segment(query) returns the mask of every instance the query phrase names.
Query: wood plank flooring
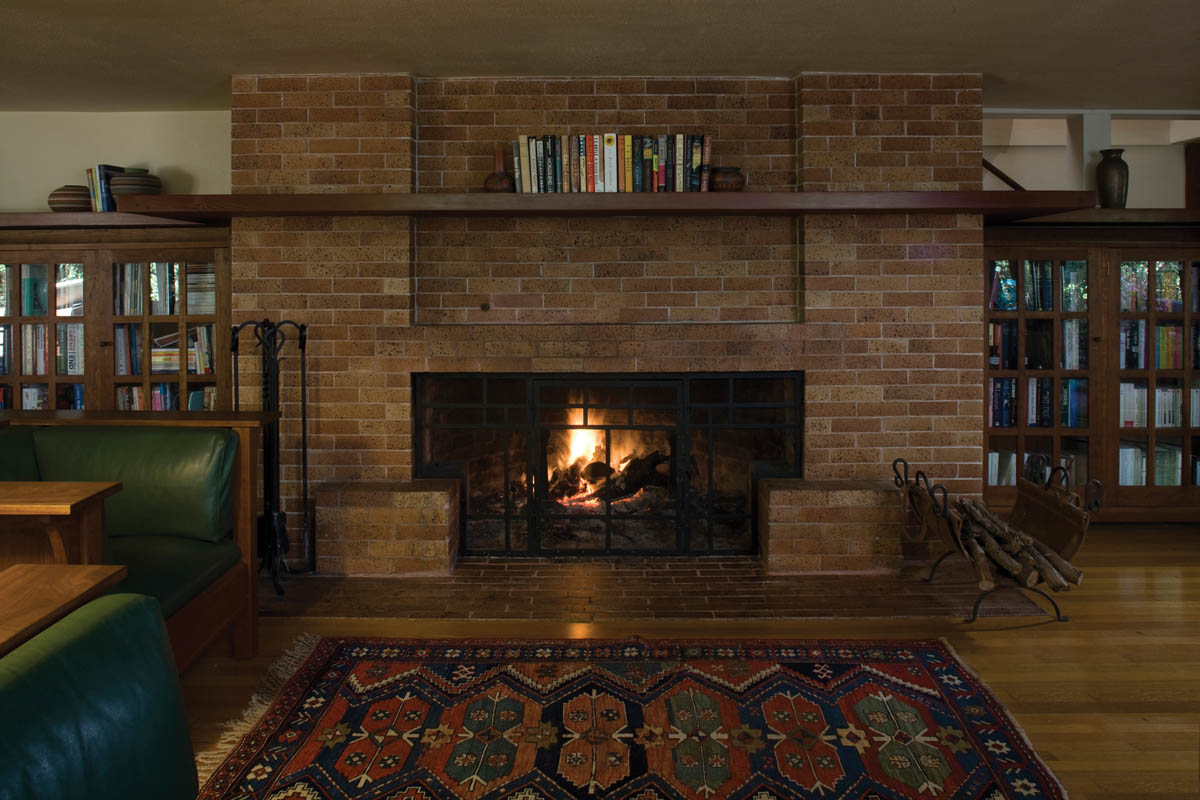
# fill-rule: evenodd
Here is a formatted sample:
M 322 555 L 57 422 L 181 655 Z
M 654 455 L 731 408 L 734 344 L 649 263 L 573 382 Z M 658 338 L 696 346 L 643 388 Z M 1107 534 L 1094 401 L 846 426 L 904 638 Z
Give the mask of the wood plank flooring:
M 944 637 L 1004 703 L 1075 800 L 1193 800 L 1200 797 L 1200 525 L 1184 526 L 1095 526 L 1075 560 L 1085 571 L 1084 585 L 1058 598 L 1072 621 L 1058 624 L 1043 616 L 993 616 L 965 626 L 957 616 L 813 619 L 772 617 L 769 610 L 746 609 L 742 618 L 654 619 L 631 612 L 626 620 L 597 614 L 591 619 L 503 619 L 299 616 L 263 616 L 261 655 L 249 661 L 233 660 L 223 645 L 216 646 L 182 678 L 197 751 L 213 747 L 226 720 L 239 716 L 268 666 L 301 633 L 340 636 L 571 638 L 639 635 L 664 637 L 895 638 Z M 403 595 L 406 582 L 398 580 L 393 591 Z

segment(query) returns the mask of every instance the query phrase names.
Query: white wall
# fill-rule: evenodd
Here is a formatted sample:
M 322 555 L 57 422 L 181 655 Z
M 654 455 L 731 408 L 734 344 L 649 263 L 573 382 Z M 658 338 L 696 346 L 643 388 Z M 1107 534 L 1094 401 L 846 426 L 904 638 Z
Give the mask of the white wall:
M 147 168 L 162 179 L 164 193 L 229 193 L 231 164 L 230 111 L 171 112 L 0 112 L 0 211 L 48 211 L 45 198 L 54 189 L 65 184 L 86 184 L 85 169 L 98 163 Z
M 1124 148 L 1123 158 L 1130 166 L 1130 187 L 1126 206 L 1130 208 L 1182 208 L 1185 200 L 1183 140 L 1200 134 L 1200 122 L 1192 120 L 1140 119 L 1112 119 L 1111 147 Z M 1075 189 L 1072 177 L 1066 118 L 984 118 L 984 157 L 1027 189 L 1036 190 Z M 1000 190 L 1008 188 L 999 179 L 985 172 L 984 190 Z

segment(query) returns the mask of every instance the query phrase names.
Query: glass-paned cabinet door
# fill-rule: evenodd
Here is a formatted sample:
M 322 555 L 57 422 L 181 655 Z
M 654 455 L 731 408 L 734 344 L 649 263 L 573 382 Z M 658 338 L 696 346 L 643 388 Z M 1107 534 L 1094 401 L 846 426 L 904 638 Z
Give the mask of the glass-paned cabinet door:
M 1194 435 L 1200 428 L 1200 386 L 1197 381 L 1200 367 L 1200 261 L 1176 254 L 1130 250 L 1115 253 L 1116 296 L 1112 305 L 1116 332 L 1112 364 L 1116 365 L 1113 425 L 1120 432 L 1109 447 L 1116 466 L 1117 503 L 1127 505 L 1150 504 L 1176 495 L 1160 492 L 1195 484 L 1191 466 L 1196 456 Z

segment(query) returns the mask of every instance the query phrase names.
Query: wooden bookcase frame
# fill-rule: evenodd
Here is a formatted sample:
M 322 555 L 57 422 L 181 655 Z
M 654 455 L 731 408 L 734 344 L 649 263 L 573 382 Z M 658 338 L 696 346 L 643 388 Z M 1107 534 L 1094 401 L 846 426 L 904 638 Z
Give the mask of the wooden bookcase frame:
M 85 409 L 100 411 L 116 408 L 116 387 L 135 384 L 143 388 L 144 409 L 151 409 L 151 385 L 162 383 L 174 384 L 180 404 L 186 408 L 188 387 L 216 386 L 215 410 L 226 411 L 231 407 L 231 364 L 229 356 L 230 306 L 230 271 L 228 230 L 223 228 L 127 229 L 0 230 L 0 263 L 7 267 L 8 306 L 0 322 L 8 331 L 8 371 L 0 377 L 0 387 L 9 387 L 11 408 L 25 410 L 21 390 L 24 385 L 46 385 L 50 410 L 57 408 L 57 389 L 64 384 L 82 384 Z M 149 262 L 178 263 L 179 300 L 174 314 L 157 316 L 150 314 Z M 121 317 L 114 316 L 114 263 L 141 263 L 143 305 L 140 314 Z M 144 355 L 141 375 L 116 376 L 114 357 L 114 324 L 136 324 L 142 328 Z M 54 284 L 57 264 L 83 264 L 83 315 L 56 316 Z M 199 315 L 189 314 L 186 302 L 186 270 L 188 263 L 214 266 L 215 313 Z M 83 324 L 83 375 L 56 375 L 55 354 L 57 325 Z M 152 374 L 149 345 L 152 326 L 176 326 L 180 365 L 178 372 Z M 22 314 L 21 272 L 24 264 L 48 264 L 46 313 L 33 317 Z M 187 368 L 187 332 L 192 325 L 212 325 L 213 373 L 189 376 Z M 48 360 L 46 374 L 26 374 L 22 368 L 22 337 L 25 325 L 46 325 Z
M 1193 385 L 1200 387 L 1200 368 L 1192 325 L 1200 326 L 1200 310 L 1192 293 L 1200 289 L 1200 230 L 1194 227 L 1106 226 L 1059 227 L 1037 226 L 1010 226 L 985 229 L 984 350 L 987 354 L 991 321 L 1016 320 L 1018 351 L 1016 370 L 999 370 L 985 364 L 983 416 L 984 430 L 983 492 L 988 504 L 1009 509 L 1015 501 L 1016 487 L 989 485 L 988 452 L 1013 443 L 1016 475 L 1023 474 L 1025 452 L 1043 452 L 1038 442 L 1051 441 L 1051 466 L 1059 465 L 1065 439 L 1087 439 L 1088 477 L 1103 482 L 1103 506 L 1097 517 L 1100 521 L 1194 521 L 1200 509 L 1200 483 L 1194 479 L 1193 458 L 1200 457 L 1200 419 L 1192 418 L 1190 396 Z M 1029 311 L 1024 308 L 1024 260 L 1053 260 L 1053 310 Z M 1088 308 L 1085 314 L 1062 311 L 1061 266 L 1064 260 L 1088 261 Z M 1120 311 L 1122 261 L 1148 261 L 1147 311 Z M 988 407 L 992 378 L 1013 377 L 1018 380 L 1016 424 L 1007 428 L 993 427 Z M 1067 370 L 1062 367 L 1062 320 L 1072 318 L 1088 319 L 1088 369 Z M 1155 261 L 1180 261 L 1183 311 L 1155 310 Z M 1007 257 L 1017 275 L 1018 310 L 1012 312 L 991 310 L 990 281 L 994 261 Z M 1027 320 L 1052 320 L 1053 346 L 1052 369 L 1039 370 L 1026 367 Z M 1061 419 L 1062 381 L 1066 378 L 1088 379 L 1088 426 L 1065 428 Z M 1163 429 L 1155 426 L 1154 387 L 1159 379 L 1176 380 L 1182 390 L 1182 425 Z M 1121 320 L 1142 319 L 1146 324 L 1146 369 L 1120 369 Z M 1037 377 L 1052 378 L 1053 426 L 1047 428 L 1027 425 L 1027 380 Z M 1146 485 L 1122 486 L 1118 479 L 1118 451 L 1122 439 L 1147 443 Z M 1158 322 L 1179 322 L 1182 326 L 1182 358 L 1180 369 L 1155 368 L 1155 332 Z M 1146 382 L 1146 427 L 1133 429 L 1120 426 L 1120 383 L 1133 379 Z M 1181 447 L 1180 485 L 1154 485 L 1154 447 L 1165 438 Z

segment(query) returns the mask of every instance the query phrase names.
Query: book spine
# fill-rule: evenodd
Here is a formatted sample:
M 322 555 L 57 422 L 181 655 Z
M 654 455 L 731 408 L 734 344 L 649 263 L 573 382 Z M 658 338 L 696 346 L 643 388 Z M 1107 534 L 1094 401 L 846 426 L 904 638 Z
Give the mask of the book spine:
M 709 180 L 711 153 L 711 135 L 702 135 L 701 173 L 700 190 L 705 192 L 709 191 Z
M 643 178 L 642 174 L 643 156 L 643 151 L 642 138 L 639 134 L 632 136 L 632 192 L 643 192 Z
M 519 140 L 515 140 L 511 142 L 513 162 L 513 174 L 515 191 L 519 193 L 524 191 L 522 179 L 520 148 Z
M 605 192 L 618 192 L 618 184 L 616 138 L 615 132 L 603 135 L 604 155 L 604 173 L 605 179 L 604 188 Z
M 546 178 L 545 185 L 545 192 L 552 193 L 556 191 L 555 187 L 553 143 L 554 137 L 548 134 L 543 136 L 544 144 L 545 174 Z
M 684 150 L 684 134 L 676 134 L 674 144 L 674 157 L 673 164 L 674 186 L 673 190 L 679 192 L 685 191 L 684 186 L 684 163 L 685 159 Z
M 567 140 L 569 159 L 570 191 L 575 194 L 580 191 L 579 170 L 579 150 L 576 136 L 569 136 Z
M 691 183 L 692 177 L 692 137 L 689 133 L 683 136 L 684 143 L 683 148 L 683 191 L 688 192 L 692 191 L 692 187 Z
M 599 193 L 605 191 L 605 181 L 606 177 L 604 169 L 603 150 L 602 136 L 598 134 L 594 134 L 591 138 L 592 142 L 592 155 L 595 165 L 595 191 Z
M 656 179 L 657 191 L 662 192 L 667 191 L 667 168 L 669 161 L 668 144 L 667 146 L 668 137 L 664 134 L 657 136 L 657 164 Z
M 652 155 L 651 186 L 650 192 L 659 192 L 659 186 L 660 154 L 659 147 L 659 138 L 656 136 L 652 138 L 652 145 L 651 149 Z
M 655 191 L 654 186 L 654 152 L 653 154 L 654 141 L 653 137 L 648 135 L 643 137 L 642 186 L 642 191 L 647 192 L 651 192 Z
M 88 167 L 86 171 L 87 184 L 89 189 L 90 194 L 91 210 L 95 212 L 100 210 L 98 200 L 97 187 L 94 168 Z
M 520 173 L 517 183 L 520 191 L 524 193 L 531 193 L 529 167 L 531 163 L 528 158 L 528 149 L 529 139 L 528 135 L 519 135 L 517 143 L 517 152 L 521 162 L 523 162 L 525 168 Z M 514 168 L 517 169 L 517 157 L 514 157 Z
M 562 186 L 561 191 L 568 194 L 571 190 L 570 183 L 570 152 L 568 136 L 564 134 L 560 136 L 559 143 L 560 162 L 561 166 Z
M 537 168 L 537 190 L 540 194 L 546 192 L 545 173 L 545 159 L 544 148 L 545 144 L 544 139 L 540 138 L 536 140 L 536 157 L 535 161 Z
M 625 153 L 624 136 L 616 135 L 616 155 L 614 168 L 617 174 L 617 182 L 616 191 L 622 193 L 626 191 L 625 184 L 625 174 L 624 167 Z
M 666 164 L 664 172 L 664 190 L 668 192 L 675 192 L 675 157 L 674 136 L 667 134 L 666 139 L 665 155 Z
M 555 182 L 555 186 L 554 191 L 558 193 L 563 192 L 562 149 L 560 136 L 555 135 L 551 136 L 553 151 L 553 157 L 552 162 L 554 170 Z
M 624 192 L 633 192 L 633 137 L 627 134 L 622 137 L 624 152 L 623 164 L 624 184 Z
M 692 191 L 701 191 L 701 168 L 703 157 L 703 136 L 699 134 L 693 134 L 692 139 Z
M 583 150 L 582 157 L 586 159 L 586 176 L 587 180 L 586 191 L 592 193 L 596 191 L 596 169 L 594 149 L 592 145 L 592 136 L 585 136 L 581 139 Z

